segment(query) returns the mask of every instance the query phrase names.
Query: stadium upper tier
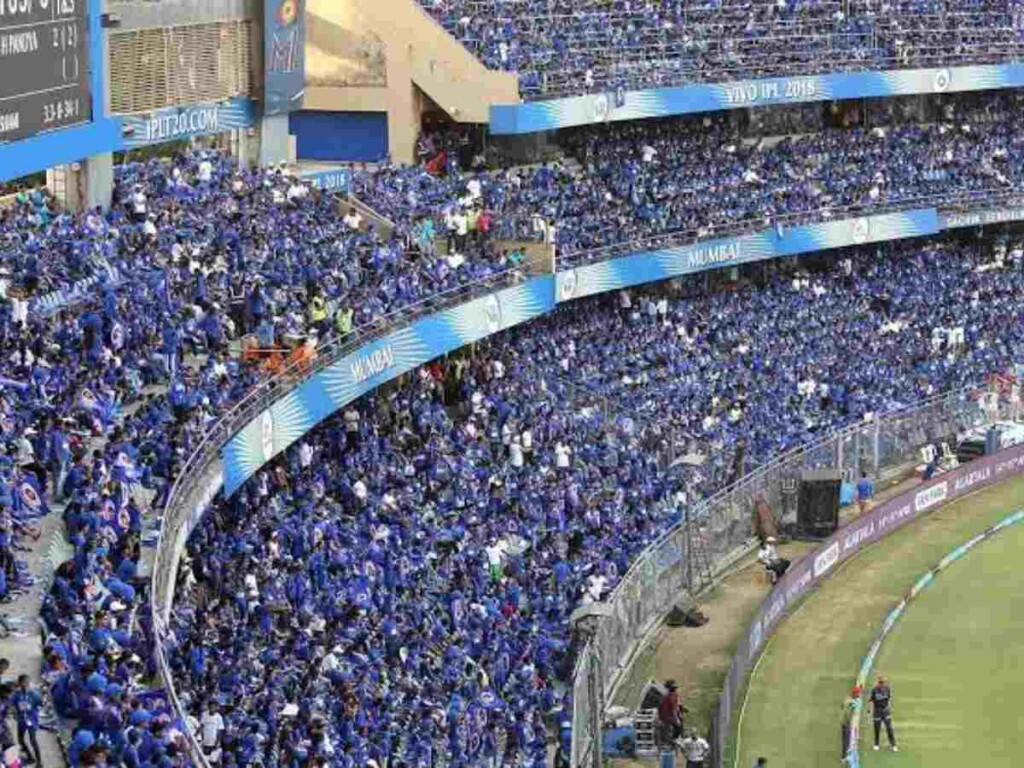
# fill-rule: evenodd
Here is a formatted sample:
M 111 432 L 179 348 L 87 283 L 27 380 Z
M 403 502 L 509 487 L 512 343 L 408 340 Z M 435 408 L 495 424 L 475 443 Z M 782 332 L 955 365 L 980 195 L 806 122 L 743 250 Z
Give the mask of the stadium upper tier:
M 453 200 L 476 201 L 493 214 L 492 232 L 508 239 L 528 239 L 552 228 L 561 265 L 736 233 L 908 207 L 935 205 L 969 196 L 1002 195 L 1019 188 L 1024 172 L 1024 127 L 1019 119 L 1021 96 L 1000 94 L 982 98 L 949 98 L 936 122 L 915 123 L 901 106 L 879 101 L 867 117 L 872 127 L 809 129 L 788 119 L 799 111 L 782 112 L 781 121 L 745 133 L 727 114 L 617 123 L 568 131 L 559 138 L 568 160 L 526 168 L 438 177 L 413 166 L 356 175 L 356 190 L 391 216 L 429 214 L 437 218 L 437 231 L 445 231 L 444 214 L 459 211 Z M 765 138 L 773 132 L 794 136 Z
M 872 0 L 784 0 L 761 2 L 678 0 L 654 3 L 638 0 L 420 0 L 426 9 L 490 68 L 518 72 L 522 97 L 531 100 L 621 90 L 635 90 L 704 82 L 721 82 L 772 76 L 932 67 L 956 64 L 1002 63 L 1019 59 L 1024 49 L 1020 0 L 892 0 L 882 3 Z
M 864 252 L 807 275 L 777 275 L 768 285 L 689 301 L 620 295 L 569 307 L 546 319 L 493 338 L 464 357 L 431 363 L 399 388 L 369 396 L 330 420 L 251 480 L 231 501 L 215 504 L 190 541 L 170 639 L 174 677 L 193 717 L 209 716 L 215 704 L 236 735 L 222 745 L 219 762 L 283 764 L 342 756 L 354 765 L 395 763 L 418 766 L 546 765 L 553 724 L 568 719 L 574 654 L 568 618 L 575 607 L 607 596 L 644 546 L 679 519 L 680 511 L 726 485 L 738 450 L 745 470 L 829 431 L 1005 368 L 1024 353 L 1024 308 L 1018 272 L 994 268 L 992 244 L 931 243 Z M 657 460 L 661 446 L 677 439 L 708 462 L 669 470 Z
M 117 204 L 108 214 L 58 215 L 38 193 L 0 214 L 5 240 L 0 260 L 13 278 L 42 293 L 109 272 L 157 281 L 162 271 L 172 270 L 196 302 L 228 309 L 232 300 L 255 294 L 257 305 L 272 302 L 283 335 L 300 335 L 308 328 L 310 287 L 316 286 L 332 313 L 338 306 L 352 311 L 351 323 L 359 326 L 426 298 L 516 268 L 517 255 L 498 251 L 495 241 L 534 239 L 553 232 L 561 265 L 715 237 L 914 207 L 999 198 L 1018 190 L 1024 180 L 1024 127 L 1018 117 L 1022 101 L 1018 94 L 996 94 L 982 98 L 949 98 L 936 122 L 919 123 L 885 101 L 871 108 L 870 127 L 807 129 L 784 121 L 744 132 L 725 115 L 594 126 L 565 133 L 560 139 L 567 160 L 533 167 L 462 173 L 453 160 L 421 166 L 386 166 L 354 173 L 354 193 L 396 223 L 390 234 L 363 226 L 328 197 L 277 170 L 242 173 L 217 155 L 189 157 L 175 166 L 155 162 L 118 169 Z M 192 322 L 218 323 L 216 311 Z M 782 139 L 756 134 L 794 133 Z M 241 328 L 245 317 L 235 314 L 234 325 Z

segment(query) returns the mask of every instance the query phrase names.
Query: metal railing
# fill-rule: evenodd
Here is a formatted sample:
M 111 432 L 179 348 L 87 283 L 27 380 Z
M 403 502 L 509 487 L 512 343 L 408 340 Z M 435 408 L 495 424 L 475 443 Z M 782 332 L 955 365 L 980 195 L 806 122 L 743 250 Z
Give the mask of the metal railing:
M 792 227 L 806 224 L 839 221 L 844 219 L 934 207 L 946 210 L 960 210 L 983 203 L 987 206 L 1004 206 L 1012 204 L 1024 204 L 1024 195 L 1020 191 L 1003 189 L 986 189 L 949 194 L 908 198 L 897 203 L 875 205 L 855 205 L 840 207 L 829 207 L 772 217 L 766 227 L 766 217 L 754 217 L 732 222 L 704 234 L 694 228 L 683 229 L 606 246 L 557 256 L 557 265 L 560 270 L 578 267 L 644 251 L 690 245 L 708 240 L 756 233 L 772 226 Z
M 295 385 L 365 344 L 425 316 L 502 288 L 517 284 L 526 276 L 522 271 L 512 269 L 434 295 L 382 316 L 344 336 L 329 339 L 312 363 L 294 363 L 275 375 L 259 382 L 238 402 L 210 427 L 177 474 L 166 504 L 152 563 L 150 606 L 153 632 L 153 653 L 159 676 L 176 715 L 184 719 L 186 714 L 177 695 L 164 650 L 179 561 L 188 535 L 203 513 L 222 483 L 222 468 L 219 456 L 220 449 L 238 430 Z M 210 768 L 201 747 L 189 729 L 185 729 L 190 758 L 195 766 Z
M 590 715 L 573 719 L 573 767 L 600 764 L 600 731 L 603 700 L 610 698 L 629 668 L 638 646 L 684 592 L 695 594 L 707 585 L 707 574 L 686 566 L 697 556 L 709 563 L 711 575 L 719 573 L 752 541 L 754 505 L 763 501 L 785 520 L 796 515 L 796 491 L 804 470 L 832 468 L 841 470 L 847 479 L 857 478 L 862 470 L 875 477 L 894 476 L 903 467 L 920 461 L 919 450 L 924 445 L 949 440 L 956 432 L 985 423 L 987 416 L 979 401 L 981 390 L 976 385 L 935 396 L 920 403 L 893 411 L 873 421 L 849 425 L 815 442 L 789 451 L 689 509 L 690 526 L 684 520 L 645 548 L 628 569 L 607 601 L 605 613 L 580 659 L 596 657 L 601 663 L 577 665 L 577 674 L 599 674 L 601 679 L 588 683 L 574 679 L 573 691 L 587 699 L 574 699 L 574 706 Z

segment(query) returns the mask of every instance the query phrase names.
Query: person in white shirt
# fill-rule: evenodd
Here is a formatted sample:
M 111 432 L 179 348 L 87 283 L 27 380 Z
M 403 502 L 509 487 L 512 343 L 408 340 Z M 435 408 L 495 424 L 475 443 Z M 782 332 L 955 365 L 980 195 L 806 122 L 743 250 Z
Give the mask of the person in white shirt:
M 364 505 L 368 497 L 368 490 L 366 485 L 361 478 L 353 484 L 353 493 L 360 504 L 360 506 Z
M 568 470 L 570 467 L 571 448 L 562 442 L 558 442 L 555 447 L 556 465 L 559 470 Z
M 303 469 L 308 469 L 311 465 L 313 460 L 314 450 L 308 441 L 303 441 L 299 448 L 300 467 Z
M 345 426 L 347 447 L 347 451 L 352 451 L 358 446 L 358 442 L 360 426 L 360 414 L 353 406 L 349 406 L 343 413 L 342 418 Z
M 522 431 L 520 437 L 520 441 L 525 461 L 531 461 L 533 452 L 533 436 L 532 431 L 529 427 L 525 427 Z
M 453 218 L 455 229 L 454 233 L 455 237 L 455 248 L 456 252 L 461 254 L 465 249 L 466 242 L 468 234 L 468 229 L 469 223 L 468 216 L 460 210 Z
M 515 436 L 509 446 L 510 464 L 516 468 L 520 468 L 524 466 L 524 452 L 519 436 Z
M 686 768 L 704 768 L 706 760 L 710 752 L 710 746 L 707 741 L 700 737 L 695 729 L 691 729 L 688 737 L 680 742 L 679 745 L 686 761 Z
M 485 547 L 485 551 L 488 563 L 489 571 L 492 582 L 499 583 L 503 577 L 503 562 L 505 550 L 505 545 L 503 541 L 498 541 L 493 545 Z
M 259 591 L 258 582 L 255 574 L 249 572 L 244 578 L 244 583 L 246 592 L 246 596 L 249 601 L 258 601 L 259 595 Z
M 205 159 L 199 164 L 198 171 L 198 177 L 201 182 L 209 182 L 212 178 L 213 165 L 209 160 Z
M 343 649 L 339 646 L 334 646 L 324 657 L 321 663 L 320 674 L 326 676 L 333 672 L 337 671 L 341 667 L 340 660 L 344 653 Z
M 221 735 L 225 727 L 223 718 L 219 711 L 216 703 L 210 702 L 207 706 L 202 715 L 200 721 L 200 725 L 202 733 L 202 741 L 204 752 L 208 754 L 218 747 Z
M 347 214 L 343 218 L 343 222 L 350 230 L 355 231 L 361 228 L 362 222 L 362 217 L 355 208 L 350 208 Z
M 586 593 L 585 597 L 589 597 L 591 601 L 595 602 L 600 601 L 607 587 L 607 578 L 600 574 L 592 574 L 587 579 Z
M 25 325 L 27 322 L 29 303 L 27 299 L 11 297 L 12 310 L 11 312 L 12 322 L 16 325 Z
M 35 454 L 33 444 L 29 438 L 37 434 L 37 431 L 30 427 L 25 429 L 16 441 L 16 456 L 17 464 L 22 467 L 30 466 L 35 464 Z
M 147 199 L 145 194 L 142 190 L 141 186 L 136 185 L 133 192 L 132 199 L 133 210 L 137 219 L 141 220 L 147 215 Z
M 776 539 L 770 536 L 766 539 L 764 544 L 758 554 L 758 559 L 764 566 L 771 575 L 772 583 L 775 584 L 782 576 L 786 571 L 790 565 L 790 561 L 779 556 L 776 546 Z

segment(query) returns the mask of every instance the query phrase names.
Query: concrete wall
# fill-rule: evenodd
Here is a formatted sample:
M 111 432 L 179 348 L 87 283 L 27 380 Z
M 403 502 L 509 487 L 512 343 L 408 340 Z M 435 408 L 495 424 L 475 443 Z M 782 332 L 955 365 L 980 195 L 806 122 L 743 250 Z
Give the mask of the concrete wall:
M 499 251 L 505 251 L 520 250 L 524 252 L 525 262 L 530 273 L 535 275 L 550 274 L 555 274 L 555 248 L 553 244 L 530 241 L 504 240 L 497 240 L 494 244 Z
M 388 113 L 389 148 L 393 159 L 404 163 L 413 161 L 415 141 L 423 112 L 435 103 L 457 122 L 488 123 L 490 104 L 518 102 L 517 80 L 513 74 L 489 71 L 465 48 L 424 12 L 415 0 L 307 0 L 307 88 L 304 106 L 308 109 L 330 111 L 378 111 Z

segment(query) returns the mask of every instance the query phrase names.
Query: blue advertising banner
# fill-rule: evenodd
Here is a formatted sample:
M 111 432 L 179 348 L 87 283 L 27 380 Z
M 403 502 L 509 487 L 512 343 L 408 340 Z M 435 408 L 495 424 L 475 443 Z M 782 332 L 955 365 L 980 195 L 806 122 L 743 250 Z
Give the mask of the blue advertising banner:
M 441 355 L 547 313 L 554 308 L 554 285 L 552 276 L 530 278 L 521 284 L 437 313 L 370 343 L 318 372 L 273 404 L 233 436 L 222 451 L 225 493 L 229 496 L 264 464 L 299 439 L 324 419 L 365 393 Z
M 523 134 L 602 122 L 630 120 L 781 104 L 904 95 L 984 90 L 1024 86 L 1024 64 L 1006 64 L 957 67 L 798 76 L 713 84 L 695 84 L 676 87 L 590 95 L 509 105 L 492 105 L 490 112 L 490 132 L 497 135 Z
M 264 0 L 264 115 L 275 115 L 301 109 L 305 86 L 305 69 L 304 64 L 306 11 L 305 0 Z
M 122 281 L 120 273 L 117 268 L 108 265 L 103 271 L 69 285 L 39 296 L 33 297 L 30 302 L 30 312 L 36 315 L 49 316 L 60 310 L 97 295 L 107 286 L 118 287 Z
M 952 212 L 940 213 L 939 218 L 940 226 L 943 230 L 997 224 L 1019 221 L 1024 221 L 1024 206 L 1006 208 L 971 211 Z
M 332 169 L 334 170 L 303 173 L 301 175 L 302 180 L 313 187 L 328 192 L 348 192 L 350 188 L 352 175 L 351 170 L 347 168 Z
M 710 240 L 689 245 L 636 254 L 567 270 L 556 275 L 557 301 L 561 302 L 667 278 L 772 258 L 854 245 L 928 235 L 939 231 L 938 216 L 935 208 L 910 211 L 807 225 L 780 231 L 773 229 L 733 238 Z
M 255 111 L 253 102 L 244 98 L 238 98 L 223 102 L 206 103 L 181 107 L 170 107 L 146 113 L 122 117 L 122 135 L 121 148 L 128 149 L 251 127 L 255 121 Z

